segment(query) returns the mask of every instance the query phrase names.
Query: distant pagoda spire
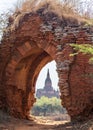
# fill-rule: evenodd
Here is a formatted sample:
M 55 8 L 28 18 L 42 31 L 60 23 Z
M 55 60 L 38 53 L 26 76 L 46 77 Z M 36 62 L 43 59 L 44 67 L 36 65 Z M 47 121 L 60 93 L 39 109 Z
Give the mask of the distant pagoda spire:
M 46 77 L 44 89 L 48 91 L 49 91 L 53 90 L 52 83 L 50 76 L 49 69 L 47 71 L 47 77 Z
M 47 71 L 47 78 L 46 76 L 45 85 L 47 81 L 50 81 L 52 84 L 50 77 L 49 68 Z
M 47 74 L 47 78 L 50 78 L 50 75 L 49 70 L 48 68 Z

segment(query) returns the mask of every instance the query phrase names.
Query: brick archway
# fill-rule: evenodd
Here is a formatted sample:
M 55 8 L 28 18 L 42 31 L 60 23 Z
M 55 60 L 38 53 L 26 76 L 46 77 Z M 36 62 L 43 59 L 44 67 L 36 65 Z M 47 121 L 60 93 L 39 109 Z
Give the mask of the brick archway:
M 0 66 L 0 108 L 7 110 L 11 114 L 19 118 L 25 118 L 29 115 L 29 111 L 35 100 L 34 95 L 35 83 L 38 75 L 43 66 L 50 61 L 55 60 L 57 64 L 57 70 L 59 78 L 59 86 L 61 94 L 62 103 L 67 110 L 69 114 L 73 119 L 77 117 L 81 118 L 90 117 L 93 110 L 93 105 L 92 103 L 93 99 L 92 80 L 90 77 L 86 77 L 86 75 L 93 72 L 93 66 L 88 63 L 89 55 L 85 55 L 79 54 L 73 57 L 68 56 L 73 52 L 73 48 L 71 48 L 69 44 L 74 43 L 79 44 L 83 43 L 87 43 L 92 44 L 92 35 L 93 28 L 86 27 L 82 27 L 82 26 L 78 24 L 77 20 L 73 19 L 73 20 L 66 23 L 67 18 L 61 20 L 56 14 L 52 12 L 47 12 L 44 16 L 42 12 L 29 13 L 21 14 L 14 16 L 15 20 L 9 23 L 10 24 L 7 28 L 7 31 L 4 33 L 2 43 L 0 46 L 0 61 L 1 59 Z
M 34 92 L 35 94 L 35 85 L 38 75 L 40 71 L 43 67 L 44 66 L 49 62 L 54 59 L 54 53 L 50 55 L 44 50 L 36 45 L 35 44 L 31 46 L 30 42 L 25 42 L 25 43 L 18 47 L 16 47 L 14 52 L 11 58 L 8 62 L 7 66 L 5 70 L 5 79 L 7 79 L 6 84 L 8 91 L 6 91 L 7 99 L 7 103 L 9 108 L 11 108 L 10 112 L 11 111 L 13 115 L 17 116 L 21 117 L 25 117 L 29 115 L 30 109 L 33 104 L 35 101 Z M 52 46 L 50 47 L 54 49 L 52 50 L 55 50 L 54 46 Z M 9 103 L 11 102 L 11 98 L 13 103 L 14 104 Z M 19 101 L 17 97 L 17 96 L 19 96 Z M 10 95 L 9 93 L 10 90 Z M 15 114 L 16 111 L 16 115 Z M 49 52 L 49 49 L 48 50 Z

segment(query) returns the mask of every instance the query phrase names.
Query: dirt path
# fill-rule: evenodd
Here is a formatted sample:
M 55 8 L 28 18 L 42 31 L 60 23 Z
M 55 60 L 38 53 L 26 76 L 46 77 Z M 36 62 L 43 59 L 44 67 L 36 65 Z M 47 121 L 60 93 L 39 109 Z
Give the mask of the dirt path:
M 56 121 L 50 120 L 46 118 L 47 119 L 39 118 L 33 118 L 33 121 L 31 117 L 31 120 L 21 120 L 13 118 L 6 116 L 2 116 L 0 119 L 0 130 L 93 130 L 93 120 L 91 120 L 86 122 L 80 123 L 82 122 L 78 123 L 74 123 L 62 121 Z
M 6 118 L 8 119 L 3 119 L 3 120 L 0 124 L 0 130 L 54 130 L 52 129 L 56 130 L 56 129 L 59 125 L 60 124 L 64 123 L 66 122 L 56 121 L 49 120 L 45 119 L 47 120 L 42 119 L 38 119 L 34 118 L 33 120 L 21 120 L 13 118 L 12 119 L 10 118 Z

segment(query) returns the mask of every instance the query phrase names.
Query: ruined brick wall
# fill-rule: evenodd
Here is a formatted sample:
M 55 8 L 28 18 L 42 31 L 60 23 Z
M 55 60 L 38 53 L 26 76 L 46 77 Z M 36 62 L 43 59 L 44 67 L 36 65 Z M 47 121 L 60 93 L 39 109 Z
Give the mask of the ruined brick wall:
M 69 113 L 73 120 L 76 117 L 81 118 L 81 117 L 85 118 L 86 117 L 88 118 L 89 116 L 92 117 L 93 107 L 93 90 L 92 81 L 93 65 L 88 63 L 90 62 L 89 61 L 90 55 L 79 54 L 72 57 L 69 57 L 69 54 L 76 52 L 68 45 L 72 43 L 79 44 L 92 44 L 93 40 L 92 28 L 85 27 L 81 28 L 80 29 L 79 27 L 77 32 L 77 28 L 73 28 L 69 27 L 70 28 L 66 28 L 66 33 L 67 35 L 62 38 L 61 41 L 60 45 L 56 46 L 58 47 L 57 60 L 57 69 L 59 76 L 59 86 L 62 93 L 61 97 L 63 100 L 63 105 L 66 106 Z
M 5 103 L 6 95 L 6 94 L 4 90 L 5 90 L 5 84 L 4 86 L 5 79 L 4 75 L 5 71 L 5 68 L 8 62 L 8 58 L 10 57 L 11 50 L 10 52 L 10 46 L 8 45 L 2 45 L 4 44 L 0 45 L 0 108 L 6 107 L 5 106 L 6 101 Z
M 79 54 L 76 56 L 70 57 L 69 55 L 74 52 L 73 48 L 69 45 L 72 43 L 80 44 L 85 43 L 93 44 L 93 27 L 85 27 L 80 25 L 77 20 L 72 19 L 72 20 L 68 22 L 68 19 L 64 18 L 65 19 L 60 19 L 57 15 L 51 12 L 47 12 L 45 15 L 40 9 L 37 13 L 30 13 L 20 14 L 16 16 L 14 21 L 7 27 L 7 31 L 3 37 L 2 43 L 0 46 L 0 108 L 7 110 L 11 114 L 19 118 L 26 118 L 29 114 L 30 109 L 35 101 L 36 100 L 34 96 L 35 90 L 35 84 L 39 73 L 43 66 L 49 62 L 55 60 L 57 64 L 57 70 L 59 78 L 59 86 L 61 94 L 62 103 L 67 110 L 69 114 L 72 118 L 78 117 L 83 118 L 92 116 L 93 112 L 93 90 L 92 77 L 90 76 L 93 72 L 93 65 L 89 64 L 88 62 L 90 55 L 85 55 Z

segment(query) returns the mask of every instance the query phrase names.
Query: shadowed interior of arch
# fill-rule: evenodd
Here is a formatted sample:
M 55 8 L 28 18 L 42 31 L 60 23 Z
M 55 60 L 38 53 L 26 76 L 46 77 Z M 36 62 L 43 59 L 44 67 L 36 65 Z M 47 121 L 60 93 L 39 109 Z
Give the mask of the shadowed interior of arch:
M 15 71 L 15 79 L 13 83 L 13 85 L 14 83 L 16 87 L 17 85 L 17 91 L 16 89 L 15 96 L 17 92 L 18 93 L 17 95 L 21 93 L 21 97 L 19 107 L 17 105 L 17 111 L 23 111 L 20 113 L 23 113 L 23 116 L 29 115 L 30 109 L 33 105 L 33 104 L 35 101 L 34 92 L 35 94 L 35 86 L 37 78 L 39 73 L 43 67 L 44 66 L 49 62 L 53 60 L 53 58 L 45 51 L 37 46 L 34 47 L 24 55 L 24 56 L 16 66 Z M 16 115 L 19 116 L 19 115 L 20 114 Z M 18 102 L 17 100 L 16 102 Z M 19 108 L 20 106 L 20 110 Z M 15 111 L 14 109 L 13 111 Z M 15 108 L 16 110 L 16 107 Z

